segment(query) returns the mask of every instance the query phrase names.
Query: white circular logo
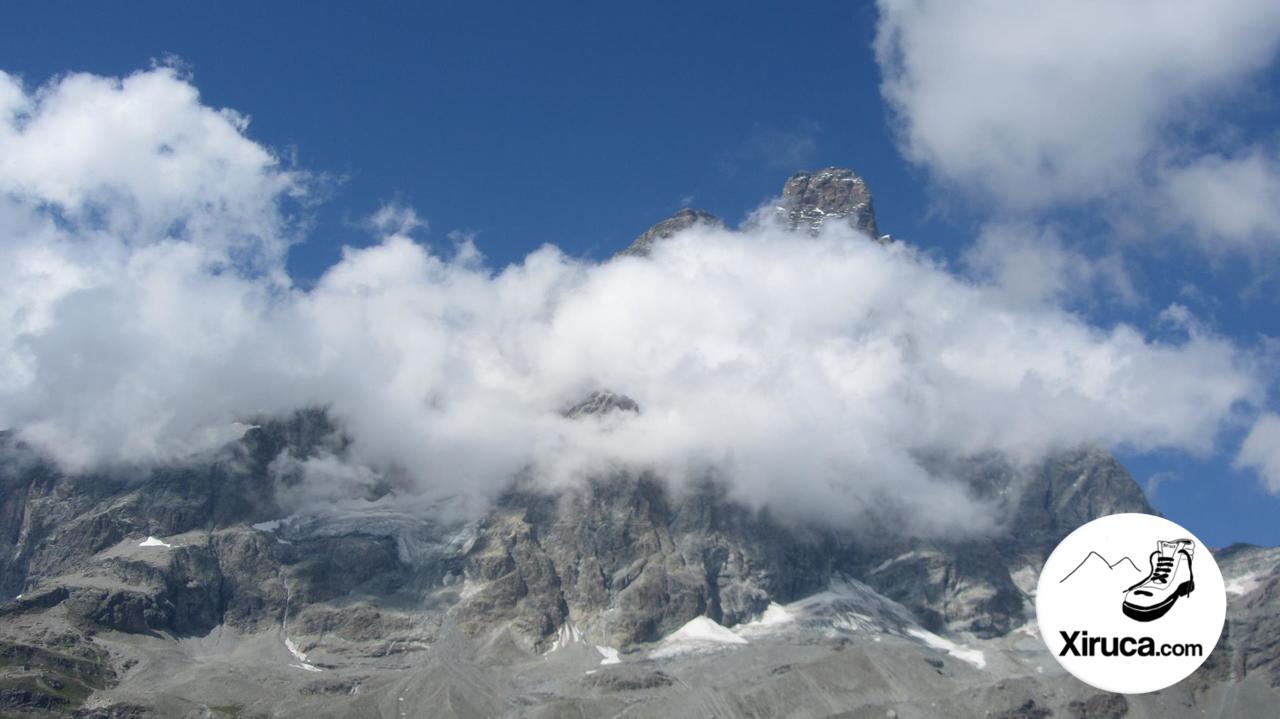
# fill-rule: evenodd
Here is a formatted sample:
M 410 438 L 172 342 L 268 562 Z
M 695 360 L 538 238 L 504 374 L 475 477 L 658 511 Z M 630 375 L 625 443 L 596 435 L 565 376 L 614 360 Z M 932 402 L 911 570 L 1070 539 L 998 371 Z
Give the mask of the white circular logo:
M 1171 686 L 1194 672 L 1215 648 L 1225 621 L 1226 595 L 1222 577 L 1210 550 L 1179 524 L 1157 516 L 1130 513 L 1105 516 L 1081 526 L 1065 538 L 1049 556 L 1040 575 L 1036 598 L 1037 620 L 1041 636 L 1059 663 L 1071 674 L 1098 689 L 1127 694 L 1151 692 Z

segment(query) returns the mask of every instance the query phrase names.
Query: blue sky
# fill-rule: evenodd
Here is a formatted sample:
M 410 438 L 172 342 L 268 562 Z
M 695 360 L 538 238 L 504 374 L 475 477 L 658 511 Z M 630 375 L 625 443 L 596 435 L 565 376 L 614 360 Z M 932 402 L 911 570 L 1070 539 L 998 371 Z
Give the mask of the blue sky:
M 1188 85 L 1188 92 L 1132 110 L 1159 115 L 1155 123 L 1118 118 L 1103 130 L 1145 138 L 1161 151 L 1137 153 L 1135 177 L 1098 196 L 1079 189 L 1115 173 L 1046 155 L 1047 172 L 1034 177 L 1052 196 L 1017 196 L 1027 177 L 958 152 L 944 130 L 909 129 L 902 117 L 924 118 L 935 103 L 917 96 L 886 102 L 876 51 L 878 8 L 872 3 L 688 3 L 609 4 L 457 3 L 430 7 L 383 3 L 340 6 L 336 3 L 96 4 L 50 2 L 14 7 L 0 33 L 0 67 L 32 89 L 73 70 L 118 77 L 176 58 L 208 106 L 233 108 L 253 118 L 247 136 L 324 178 L 322 200 L 310 205 L 308 238 L 287 255 L 293 280 L 306 287 L 341 258 L 341 247 L 377 243 L 362 221 L 388 201 L 414 208 L 430 225 L 420 240 L 449 249 L 451 231 L 470 232 L 493 268 L 517 261 L 547 242 L 574 256 L 605 259 L 653 222 L 690 203 L 735 223 L 773 194 L 792 170 L 849 165 L 866 178 L 874 194 L 880 229 L 919 246 L 962 273 L 978 272 L 967 251 L 996 223 L 1050 231 L 1081 264 L 1085 287 L 1065 292 L 1058 302 L 1103 329 L 1128 321 L 1152 338 L 1185 331 L 1159 319 L 1172 302 L 1183 304 L 1209 329 L 1273 361 L 1267 338 L 1276 336 L 1276 245 L 1265 218 L 1239 234 L 1240 251 L 1218 251 L 1204 246 L 1229 243 L 1191 221 L 1163 223 L 1168 209 L 1147 206 L 1175 173 L 1211 152 L 1236 160 L 1256 148 L 1264 168 L 1275 156 L 1279 82 L 1271 44 Z M 1273 382 L 1243 420 L 1219 424 L 1213 449 L 1199 458 L 1178 450 L 1118 452 L 1140 483 L 1157 478 L 1153 504 L 1210 543 L 1280 543 L 1280 498 L 1266 491 L 1256 471 L 1232 466 L 1253 416 L 1280 406 Z M 1117 289 L 1099 268 L 1109 259 L 1122 263 L 1128 290 Z M 899 18 L 906 37 L 928 21 L 905 12 Z M 1061 112 L 1106 115 L 1107 109 L 1073 106 Z

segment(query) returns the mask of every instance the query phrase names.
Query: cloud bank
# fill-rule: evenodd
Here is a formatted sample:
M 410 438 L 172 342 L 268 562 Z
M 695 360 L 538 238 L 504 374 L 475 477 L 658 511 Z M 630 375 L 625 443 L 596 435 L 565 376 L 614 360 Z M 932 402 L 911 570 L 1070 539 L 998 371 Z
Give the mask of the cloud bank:
M 514 265 L 491 269 L 472 243 L 440 255 L 414 237 L 424 223 L 410 209 L 390 206 L 369 221 L 379 237 L 371 247 L 351 248 L 307 291 L 292 285 L 282 261 L 298 230 L 289 208 L 307 199 L 308 179 L 247 137 L 244 116 L 203 106 L 191 82 L 163 67 L 119 80 L 75 74 L 33 91 L 0 74 L 0 420 L 75 472 L 108 464 L 166 461 L 216 446 L 235 434 L 235 420 L 324 405 L 352 437 L 351 459 L 372 471 L 398 466 L 421 494 L 486 498 L 522 472 L 550 486 L 619 467 L 650 469 L 677 480 L 713 475 L 726 479 L 742 498 L 832 519 L 848 519 L 887 502 L 912 509 L 913 532 L 940 532 L 980 524 L 981 510 L 958 483 L 929 474 L 915 459 L 921 451 L 963 454 L 994 450 L 1025 460 L 1080 443 L 1211 453 L 1216 436 L 1264 386 L 1251 356 L 1224 339 L 1193 327 L 1177 342 L 1152 340 L 1131 326 L 1098 327 L 1048 301 L 1027 302 L 1002 288 L 963 279 L 899 242 L 884 247 L 835 222 L 814 238 L 761 220 L 737 230 L 698 225 L 657 245 L 652 256 L 592 263 L 545 245 Z M 643 411 L 569 420 L 559 411 L 598 388 L 629 394 Z M 368 473 L 320 465 L 323 483 L 368 482 Z
M 945 0 L 881 0 L 876 52 L 883 74 L 882 93 L 895 112 L 904 152 L 942 182 L 1010 212 L 1035 213 L 1059 207 L 1095 204 L 1140 206 L 1149 213 L 1149 223 L 1167 231 L 1187 230 L 1213 252 L 1275 251 L 1280 242 L 1274 203 L 1261 201 L 1280 181 L 1273 138 L 1250 138 L 1223 121 L 1221 107 L 1249 94 L 1249 82 L 1274 61 L 1280 42 L 1280 4 L 1266 0 L 1243 0 L 1226 4 L 1209 0 L 1100 0 L 1013 2 L 990 0 L 958 3 Z

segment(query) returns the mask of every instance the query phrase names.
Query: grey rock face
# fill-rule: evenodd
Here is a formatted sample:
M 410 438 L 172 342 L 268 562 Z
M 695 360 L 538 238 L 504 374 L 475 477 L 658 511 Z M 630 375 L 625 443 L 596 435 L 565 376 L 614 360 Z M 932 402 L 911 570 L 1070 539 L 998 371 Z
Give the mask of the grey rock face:
M 1037 467 L 1026 486 L 1022 488 L 1016 508 L 1011 514 L 1010 540 L 1026 549 L 1046 554 L 1068 533 L 1087 521 L 1111 514 L 1125 512 L 1155 514 L 1142 490 L 1120 463 L 1107 452 L 1093 447 L 1053 455 Z
M 948 542 L 899 539 L 893 531 L 798 528 L 733 502 L 723 486 L 708 483 L 672 491 L 660 478 L 617 474 L 551 495 L 529 490 L 512 491 L 476 528 L 460 529 L 394 510 L 296 519 L 270 533 L 252 530 L 248 524 L 281 515 L 270 496 L 268 471 L 272 451 L 304 455 L 335 434 L 325 421 L 305 413 L 283 423 L 265 423 L 204 465 L 161 473 L 139 485 L 111 485 L 52 477 L 36 462 L 10 495 L 28 503 L 2 536 L 20 538 L 9 555 L 28 558 L 5 579 L 10 587 L 33 594 L 63 587 L 69 611 L 88 622 L 126 632 L 195 635 L 221 624 L 252 630 L 275 625 L 287 614 L 311 613 L 341 627 L 368 623 L 344 605 L 354 598 L 377 606 L 432 597 L 424 637 L 449 620 L 474 635 L 505 626 L 531 646 L 545 646 L 569 625 L 615 647 L 656 640 L 701 615 L 731 627 L 757 615 L 771 601 L 789 601 L 819 591 L 837 575 L 857 577 L 914 612 L 930 628 L 996 636 L 1022 624 L 1028 587 L 1019 585 L 1018 572 L 1035 571 L 1061 536 L 1091 518 L 1118 511 L 1151 511 L 1137 485 L 1106 452 L 1087 450 L 1057 455 L 1023 476 L 996 458 L 970 462 L 955 472 L 968 478 L 978 494 L 1008 498 L 1009 527 L 993 537 Z M 634 401 L 612 392 L 596 392 L 564 412 L 570 418 L 640 410 Z M 193 539 L 146 561 L 135 556 L 138 537 L 188 535 Z M 242 499 L 222 498 L 230 490 L 242 493 Z
M 705 211 L 688 208 L 683 208 L 670 217 L 654 225 L 640 235 L 625 249 L 619 252 L 615 256 L 635 256 L 644 257 L 649 255 L 655 242 L 670 237 L 676 233 L 700 223 L 712 226 L 719 225 L 719 220 L 713 215 Z
M 765 608 L 771 598 L 793 598 L 822 589 L 836 570 L 850 563 L 848 553 L 825 533 L 796 531 L 774 522 L 766 513 L 754 512 L 727 500 L 722 487 L 705 485 L 674 493 L 652 477 L 621 476 L 595 481 L 556 500 L 553 513 L 543 518 L 541 534 L 561 576 L 561 586 L 573 622 L 584 631 L 599 635 L 616 647 L 657 639 L 701 615 L 730 626 L 749 619 Z
M 793 229 L 804 227 L 815 234 L 827 221 L 840 220 L 876 239 L 880 238 L 870 192 L 864 180 L 849 169 L 829 167 L 815 172 L 802 172 L 792 175 L 785 183 L 778 213 Z
M 734 501 L 722 484 L 671 487 L 656 477 L 619 473 L 556 492 L 516 486 L 480 522 L 463 524 L 420 516 L 393 502 L 372 503 L 366 512 L 295 517 L 259 530 L 248 525 L 281 510 L 265 499 L 236 503 L 208 478 L 216 470 L 194 466 L 130 484 L 75 482 L 33 461 L 7 478 L 5 501 L 21 501 L 21 512 L 5 512 L 0 535 L 21 558 L 21 600 L 0 605 L 0 649 L 58 659 L 38 677 L 0 675 L 0 687 L 13 706 L 108 717 L 117 707 L 162 716 L 202 715 L 200 706 L 227 707 L 211 715 L 396 715 L 401 708 L 435 707 L 441 716 L 489 716 L 518 706 L 523 714 L 613 715 L 629 706 L 642 717 L 711 712 L 733 717 L 778 714 L 802 705 L 815 714 L 865 705 L 872 715 L 928 715 L 943 701 L 962 717 L 993 710 L 1015 716 L 1123 717 L 1131 706 L 1047 677 L 980 673 L 904 637 L 903 625 L 963 634 L 995 657 L 1013 642 L 1012 658 L 1027 654 L 1014 629 L 1027 617 L 1027 583 L 1056 541 L 1082 521 L 1117 511 L 1151 511 L 1136 484 L 1108 453 L 1081 448 L 1020 471 L 996 456 L 953 462 L 951 469 L 980 496 L 1002 500 L 1007 523 L 990 536 L 950 542 L 891 539 L 871 528 L 798 528 Z M 1144 710 L 1179 717 L 1179 707 L 1210 706 L 1223 687 L 1251 687 L 1248 702 L 1263 701 L 1280 682 L 1277 551 L 1237 546 L 1220 553 L 1225 574 L 1242 588 L 1232 599 L 1227 634 L 1186 695 L 1141 700 Z M 656 662 L 633 657 L 698 616 L 732 628 L 754 620 L 769 604 L 794 602 L 833 613 L 804 619 L 791 643 L 756 638 L 739 654 Z M 296 418 L 256 430 L 207 462 L 216 466 L 230 456 L 264 476 L 234 475 L 231 486 L 267 497 L 258 482 L 287 481 L 266 476 L 266 448 L 303 454 L 317 442 Z M 234 659 L 178 673 L 149 653 L 177 638 L 203 646 L 225 634 Z M 579 404 L 580 414 L 636 411 L 624 396 L 602 392 Z M 277 689 L 263 693 L 223 670 L 249 657 Z M 165 537 L 173 548 L 139 547 L 144 528 L 185 529 Z M 601 667 L 593 643 L 621 649 L 625 663 Z M 285 637 L 307 656 L 315 676 L 284 648 Z M 203 518 L 191 507 L 227 507 Z M 868 644 L 865 632 L 880 632 L 885 644 Z M 80 687 L 73 696 L 53 690 L 56 685 Z M 902 685 L 865 682 L 894 675 Z M 177 696 L 202 697 L 193 704 L 174 703 Z M 128 671 L 141 656 L 147 673 Z M 847 589 L 823 599 L 839 580 Z M 319 444 L 334 447 L 331 430 Z M 252 712 L 241 697 L 256 696 Z
M 1215 553 L 1228 588 L 1228 610 L 1227 625 L 1219 644 L 1206 666 L 1219 681 L 1239 681 L 1256 677 L 1272 688 L 1280 689 L 1280 547 L 1265 548 L 1248 545 L 1234 545 Z
M 606 391 L 595 391 L 583 400 L 564 410 L 563 414 L 566 418 L 573 419 L 587 415 L 603 415 L 616 411 L 639 413 L 640 409 L 638 404 L 629 397 Z
M 616 475 L 556 495 L 515 492 L 503 498 L 497 511 L 484 523 L 479 540 L 467 557 L 467 580 L 479 588 L 460 603 L 463 625 L 474 633 L 509 624 L 540 646 L 566 627 L 613 647 L 657 640 L 695 618 L 703 615 L 730 626 L 750 619 L 764 609 L 771 598 L 792 598 L 819 591 L 840 567 L 852 566 L 847 549 L 841 550 L 828 534 L 790 530 L 762 514 L 728 501 L 720 487 L 710 485 L 674 492 L 656 478 Z
M 1029 582 L 1057 543 L 1077 526 L 1098 517 L 1119 512 L 1154 513 L 1138 485 L 1109 453 L 1091 447 L 1057 454 L 1021 473 L 999 457 L 978 457 L 947 467 L 951 473 L 969 482 L 977 495 L 1001 499 L 1005 528 L 990 537 L 956 541 L 889 541 L 862 548 L 865 562 L 860 568 L 865 582 L 911 609 L 930 629 L 967 631 L 982 636 L 999 636 L 1022 624 L 1028 607 Z
M 1098 694 L 1083 700 L 1072 701 L 1068 706 L 1068 710 L 1072 719 L 1122 719 L 1128 715 L 1129 709 L 1129 703 L 1124 695 L 1116 694 Z

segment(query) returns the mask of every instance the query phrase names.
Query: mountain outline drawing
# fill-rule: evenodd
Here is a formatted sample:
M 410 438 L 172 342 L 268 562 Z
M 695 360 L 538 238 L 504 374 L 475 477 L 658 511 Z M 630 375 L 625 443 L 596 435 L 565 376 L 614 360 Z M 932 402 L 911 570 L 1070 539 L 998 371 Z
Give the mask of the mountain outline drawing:
M 1124 564 L 1127 563 L 1132 570 L 1141 575 L 1142 571 L 1130 557 L 1126 555 L 1114 562 L 1110 562 L 1105 556 L 1096 551 L 1090 551 L 1080 563 L 1058 582 L 1063 583 L 1087 564 L 1092 557 L 1097 557 L 1106 566 L 1108 570 L 1114 570 Z

